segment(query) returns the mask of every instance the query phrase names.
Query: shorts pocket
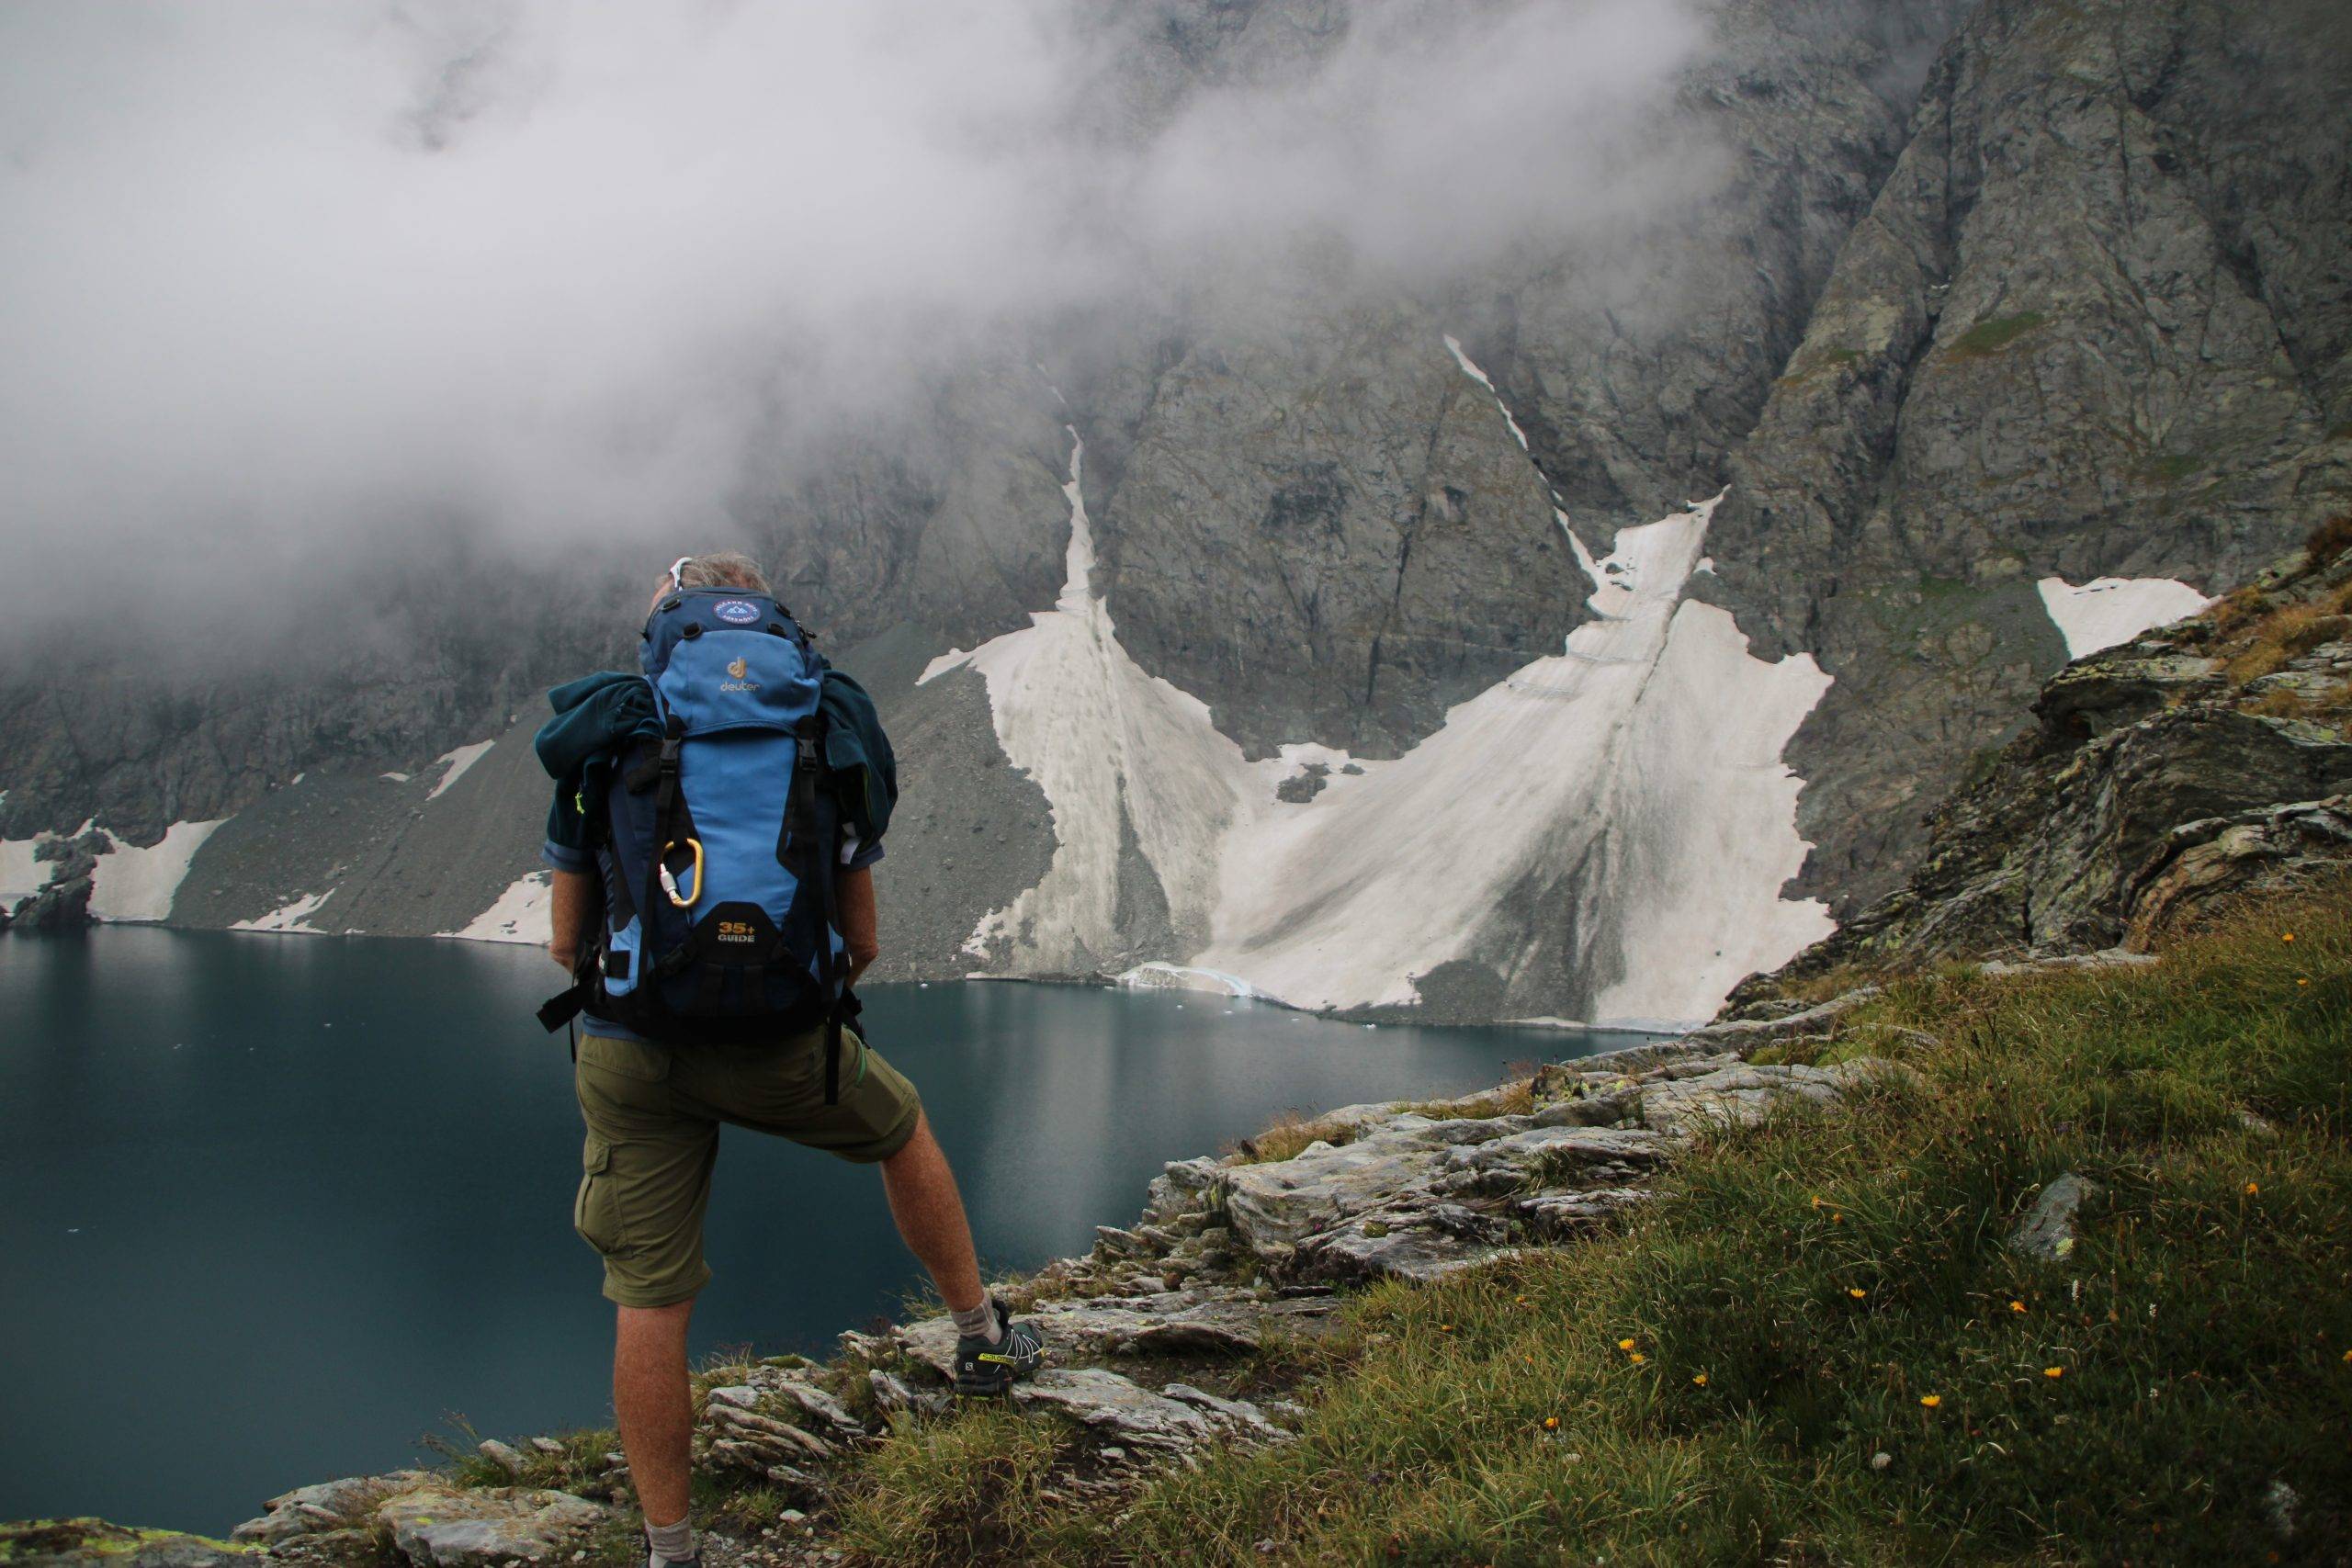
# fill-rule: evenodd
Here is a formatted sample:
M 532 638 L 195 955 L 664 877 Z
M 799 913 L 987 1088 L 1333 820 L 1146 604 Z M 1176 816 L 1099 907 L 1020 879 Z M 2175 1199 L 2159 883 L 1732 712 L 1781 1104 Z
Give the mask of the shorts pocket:
M 621 1237 L 611 1163 L 612 1147 L 605 1140 L 590 1134 L 584 1141 L 582 1157 L 583 1175 L 575 1199 L 573 1220 L 575 1229 L 599 1254 L 610 1254 L 619 1248 Z

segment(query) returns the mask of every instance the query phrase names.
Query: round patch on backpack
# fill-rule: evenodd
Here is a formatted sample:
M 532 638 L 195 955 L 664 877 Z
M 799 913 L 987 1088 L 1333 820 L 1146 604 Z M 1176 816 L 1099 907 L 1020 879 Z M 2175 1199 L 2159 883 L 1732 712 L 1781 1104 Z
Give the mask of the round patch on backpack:
M 736 600 L 718 603 L 713 612 L 719 618 L 734 625 L 748 625 L 759 619 L 761 612 L 756 606 L 745 601 Z

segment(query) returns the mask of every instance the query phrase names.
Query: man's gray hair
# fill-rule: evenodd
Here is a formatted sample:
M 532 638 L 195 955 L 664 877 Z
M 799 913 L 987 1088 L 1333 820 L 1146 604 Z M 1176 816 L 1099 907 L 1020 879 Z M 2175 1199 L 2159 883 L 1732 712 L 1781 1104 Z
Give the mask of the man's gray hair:
M 758 563 L 747 555 L 737 551 L 719 551 L 684 558 L 676 570 L 678 585 L 684 588 L 733 588 L 773 597 L 772 585 Z

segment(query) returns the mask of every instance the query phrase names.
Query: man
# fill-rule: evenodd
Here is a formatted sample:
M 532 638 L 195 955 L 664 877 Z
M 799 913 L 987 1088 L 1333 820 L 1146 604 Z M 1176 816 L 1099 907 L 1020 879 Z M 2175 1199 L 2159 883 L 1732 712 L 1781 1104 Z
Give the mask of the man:
M 754 1044 L 641 1037 L 590 1008 L 577 1052 L 576 1089 L 587 1132 L 574 1225 L 605 1259 L 604 1293 L 617 1304 L 613 1402 L 645 1521 L 653 1567 L 699 1562 L 688 1516 L 691 1412 L 686 1348 L 693 1299 L 711 1275 L 703 1259 L 702 1224 L 722 1122 L 783 1136 L 852 1162 L 878 1164 L 890 1210 L 904 1241 L 929 1271 L 958 1329 L 957 1392 L 1000 1394 L 1040 1363 L 1039 1337 L 983 1293 L 975 1250 L 954 1178 L 911 1084 L 843 1025 L 836 1103 L 826 1091 L 825 1026 Z M 553 870 L 551 956 L 569 972 L 600 933 L 610 852 L 602 865 L 572 778 L 560 779 L 543 857 Z M 852 982 L 879 953 L 871 870 L 882 845 L 842 843 L 835 891 Z M 659 581 L 649 615 L 685 591 L 718 587 L 774 597 L 756 563 L 737 553 L 684 558 Z

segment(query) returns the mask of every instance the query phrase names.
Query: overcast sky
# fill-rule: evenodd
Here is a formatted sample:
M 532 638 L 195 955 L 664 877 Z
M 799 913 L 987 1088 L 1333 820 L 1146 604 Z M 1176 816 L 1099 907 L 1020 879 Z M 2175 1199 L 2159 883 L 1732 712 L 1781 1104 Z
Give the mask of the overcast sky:
M 765 4 L 97 4 L 0 3 L 0 582 L 18 612 L 62 570 L 169 582 L 240 550 L 318 558 L 433 516 L 507 542 L 690 532 L 720 517 L 751 456 L 793 438 L 775 423 L 889 404 L 972 339 L 1080 307 L 1115 307 L 1162 280 L 1309 233 L 1343 237 L 1366 268 L 1424 283 L 1520 242 L 1558 240 L 1711 179 L 1709 162 L 1664 134 L 1674 79 L 1704 41 L 1679 0 L 1269 0 L 1268 11 L 1348 18 L 1344 39 L 1310 61 L 1312 31 L 1275 28 L 1235 56 L 1267 67 L 1158 112 L 1162 95 L 1106 90 L 1135 68 L 1136 30 L 1200 0 L 774 0 Z

